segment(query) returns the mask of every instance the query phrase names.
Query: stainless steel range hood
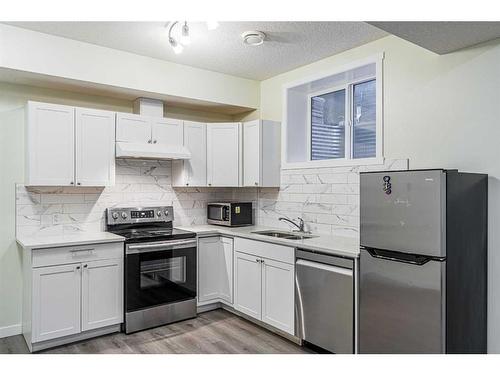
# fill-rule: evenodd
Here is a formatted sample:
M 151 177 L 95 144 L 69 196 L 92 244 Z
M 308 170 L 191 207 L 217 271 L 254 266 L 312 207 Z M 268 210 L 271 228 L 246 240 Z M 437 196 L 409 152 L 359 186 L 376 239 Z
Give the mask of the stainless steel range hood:
M 153 159 L 191 159 L 191 152 L 185 147 L 181 145 L 174 145 L 148 144 L 138 143 L 116 142 L 116 158 L 130 158 Z

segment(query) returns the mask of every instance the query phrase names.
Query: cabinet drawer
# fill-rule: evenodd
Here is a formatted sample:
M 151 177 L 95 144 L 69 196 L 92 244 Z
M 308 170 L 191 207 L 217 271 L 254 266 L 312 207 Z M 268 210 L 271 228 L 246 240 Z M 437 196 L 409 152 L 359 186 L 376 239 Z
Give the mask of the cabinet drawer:
M 98 260 L 123 258 L 124 249 L 122 242 L 113 242 L 115 243 L 93 244 L 83 245 L 33 250 L 32 253 L 32 267 L 39 267 L 75 263 Z
M 260 241 L 252 240 L 241 238 L 234 238 L 234 247 L 235 251 L 241 252 L 261 257 L 275 260 L 283 262 L 290 264 L 294 264 L 295 259 L 295 249 L 291 247 L 269 243 Z

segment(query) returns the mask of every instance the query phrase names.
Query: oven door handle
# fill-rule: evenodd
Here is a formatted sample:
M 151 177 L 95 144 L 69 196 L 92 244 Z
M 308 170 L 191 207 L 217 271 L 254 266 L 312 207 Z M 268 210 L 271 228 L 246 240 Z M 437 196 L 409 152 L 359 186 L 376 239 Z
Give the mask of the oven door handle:
M 192 247 L 196 247 L 197 239 L 193 239 L 191 240 L 172 241 L 148 244 L 127 245 L 126 254 L 132 254 L 148 252 L 158 251 L 158 249 L 165 250 L 171 250 L 187 248 Z

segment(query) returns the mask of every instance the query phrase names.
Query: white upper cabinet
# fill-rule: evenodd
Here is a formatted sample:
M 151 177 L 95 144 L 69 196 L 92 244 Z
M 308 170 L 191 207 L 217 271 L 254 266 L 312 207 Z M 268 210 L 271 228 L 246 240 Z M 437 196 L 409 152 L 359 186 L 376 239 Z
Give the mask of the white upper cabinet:
M 256 120 L 243 123 L 243 186 L 280 187 L 281 136 L 280 131 L 280 123 L 272 121 L 260 120 Z
M 76 174 L 75 179 L 77 185 L 86 186 L 108 186 L 114 184 L 115 176 L 115 160 L 114 156 L 115 150 L 115 112 L 103 111 L 90 109 L 76 108 Z
M 114 177 L 115 113 L 112 112 L 35 102 L 28 102 L 27 109 L 26 134 L 27 143 L 26 152 L 26 185 L 37 186 L 108 186 L 114 184 Z
M 151 138 L 153 144 L 170 145 L 183 145 L 183 121 L 174 119 L 162 118 L 151 118 Z
M 70 186 L 75 184 L 74 168 L 75 164 L 75 112 L 74 107 L 34 102 L 29 102 L 27 106 L 26 131 L 26 185 L 51 186 Z
M 116 141 L 119 142 L 142 143 L 152 143 L 151 131 L 150 118 L 148 117 L 135 114 L 121 113 L 117 113 L 116 118 Z
M 187 160 L 174 160 L 172 165 L 173 169 L 173 186 L 207 186 L 207 123 L 184 121 L 183 132 L 183 144 L 191 152 L 191 158 Z
M 240 186 L 241 167 L 240 166 L 241 157 L 240 153 L 241 147 L 240 123 L 215 123 L 207 125 L 207 178 L 208 186 L 221 187 L 236 187 Z

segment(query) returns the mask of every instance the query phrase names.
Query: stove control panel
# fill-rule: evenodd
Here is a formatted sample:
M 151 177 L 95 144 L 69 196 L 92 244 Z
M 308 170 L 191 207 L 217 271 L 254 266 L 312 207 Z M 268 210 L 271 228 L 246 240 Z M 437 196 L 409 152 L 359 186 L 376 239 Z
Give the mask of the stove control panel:
M 173 221 L 173 206 L 160 206 L 158 207 L 140 207 L 118 208 L 108 208 L 106 211 L 107 223 L 108 225 L 127 224 L 139 223 L 158 222 L 169 222 Z

